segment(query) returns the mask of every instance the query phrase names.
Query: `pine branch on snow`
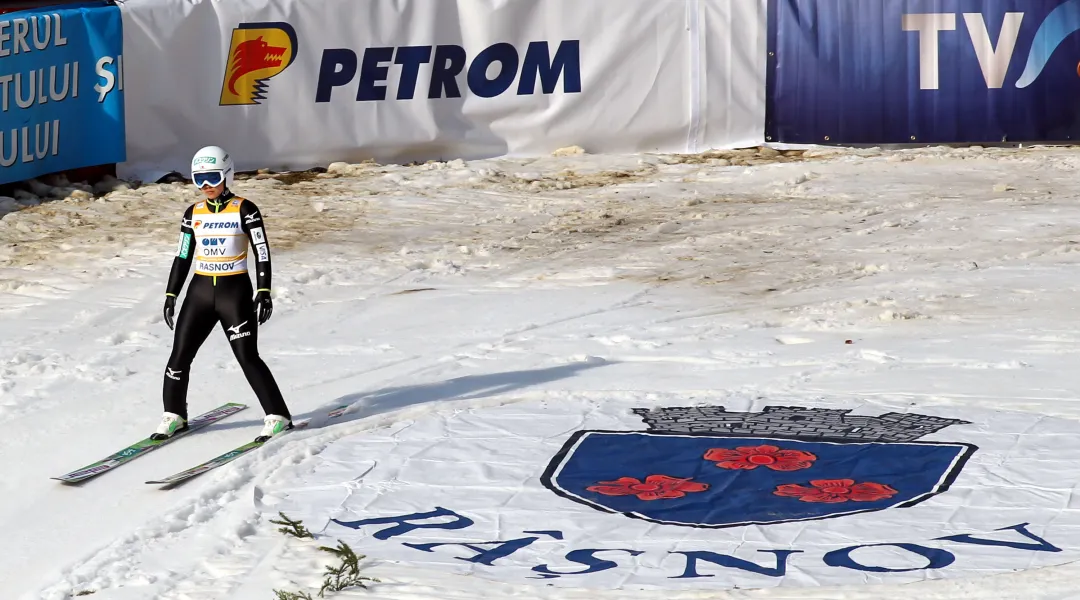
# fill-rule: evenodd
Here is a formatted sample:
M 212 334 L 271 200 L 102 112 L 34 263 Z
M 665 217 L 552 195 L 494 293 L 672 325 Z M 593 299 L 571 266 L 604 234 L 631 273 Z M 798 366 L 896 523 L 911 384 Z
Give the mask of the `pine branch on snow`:
M 357 555 L 346 543 L 339 540 L 337 547 L 320 546 L 319 550 L 325 551 L 335 555 L 341 560 L 341 565 L 335 566 L 326 565 L 323 583 L 318 594 L 321 599 L 327 591 L 334 592 L 341 591 L 354 587 L 367 588 L 366 582 L 379 582 L 379 579 L 361 576 L 359 562 L 366 555 Z M 277 529 L 281 533 L 299 538 L 305 537 L 314 539 L 314 535 L 298 520 L 289 519 L 283 512 L 279 512 L 281 520 L 270 520 L 271 523 L 284 526 Z M 305 592 L 293 593 L 274 589 L 276 600 L 314 600 Z
M 278 531 L 288 535 L 292 535 L 298 538 L 303 538 L 305 537 L 314 539 L 313 534 L 298 520 L 293 520 L 287 517 L 283 512 L 279 512 L 282 520 L 271 520 L 270 523 L 284 525 Z
M 345 543 L 339 540 L 338 546 L 334 548 L 322 546 L 318 549 L 334 554 L 339 557 L 342 562 L 338 567 L 327 566 L 323 585 L 318 595 L 323 598 L 326 591 L 336 592 L 352 587 L 368 588 L 364 581 L 380 582 L 378 579 L 361 576 L 359 562 L 365 555 L 357 556 L 353 550 Z
M 305 592 L 301 592 L 297 593 L 280 591 L 275 589 L 274 591 L 276 600 L 314 600 L 311 596 Z

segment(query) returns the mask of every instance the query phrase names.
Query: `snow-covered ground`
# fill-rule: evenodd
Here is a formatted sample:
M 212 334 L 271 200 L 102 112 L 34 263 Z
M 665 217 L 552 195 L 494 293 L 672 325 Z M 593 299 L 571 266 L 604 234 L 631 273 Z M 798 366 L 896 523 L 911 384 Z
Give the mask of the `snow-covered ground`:
M 159 313 L 182 211 L 197 196 L 189 184 L 155 184 L 51 200 L 0 201 L 0 375 L 0 529 L 2 598 L 199 599 L 269 600 L 275 589 L 316 593 L 327 555 L 316 546 L 348 540 L 380 583 L 326 597 L 395 599 L 756 598 L 1075 598 L 1080 550 L 1080 465 L 1070 459 L 1080 448 L 1080 324 L 1075 317 L 1080 281 L 1080 155 L 1073 148 L 729 151 L 690 156 L 561 156 L 401 166 L 336 164 L 325 174 L 262 175 L 237 182 L 236 191 L 262 207 L 275 257 L 275 316 L 260 330 L 260 348 L 298 418 L 344 404 L 351 408 L 337 423 L 295 433 L 173 490 L 146 484 L 253 438 L 263 416 L 220 332 L 211 336 L 195 361 L 189 401 L 192 415 L 233 400 L 250 409 L 78 487 L 48 479 L 86 464 L 150 433 L 159 418 L 162 375 L 172 338 Z M 460 491 L 496 489 L 529 448 L 559 448 L 576 429 L 645 428 L 626 408 L 703 404 L 747 410 L 773 405 L 853 407 L 873 416 L 892 410 L 966 418 L 983 441 L 952 489 L 918 506 L 799 524 L 722 529 L 651 525 L 581 506 L 540 487 L 537 474 L 522 466 L 504 514 Z M 446 508 L 490 512 L 499 522 L 477 537 L 437 537 L 478 542 L 523 536 L 513 502 L 542 508 L 568 537 L 575 522 L 610 530 L 596 539 L 644 551 L 634 571 L 580 583 L 528 578 L 513 570 L 548 562 L 556 572 L 580 569 L 537 543 L 490 570 L 458 559 L 476 553 L 448 547 L 427 552 L 371 536 L 380 528 L 348 529 L 330 523 Z M 1062 549 L 969 569 L 961 552 L 950 568 L 879 574 L 850 570 L 850 581 L 791 556 L 788 576 L 777 578 L 700 563 L 713 576 L 679 580 L 685 561 L 650 579 L 664 565 L 649 558 L 694 544 L 769 567 L 777 561 L 760 549 L 815 548 L 812 533 L 831 532 L 841 544 L 916 542 L 965 533 L 988 539 L 993 529 L 1024 523 Z M 325 537 L 312 543 L 284 536 L 268 521 L 285 508 Z M 952 426 L 931 439 L 964 441 L 964 427 Z M 741 552 L 708 543 L 733 539 L 749 545 Z M 858 539 L 854 522 L 883 527 Z M 1030 506 L 1008 495 L 1019 488 L 1032 493 Z M 930 509 L 946 512 L 921 526 Z M 1007 515 L 987 529 L 988 515 Z

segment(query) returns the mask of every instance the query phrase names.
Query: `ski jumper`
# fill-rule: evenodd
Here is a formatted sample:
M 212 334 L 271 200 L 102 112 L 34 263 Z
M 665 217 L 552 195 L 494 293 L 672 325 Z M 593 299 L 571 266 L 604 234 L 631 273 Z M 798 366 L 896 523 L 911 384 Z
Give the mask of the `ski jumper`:
M 259 210 L 255 204 L 226 190 L 218 199 L 200 201 L 187 208 L 182 220 L 180 238 L 167 285 L 167 295 L 178 296 L 194 262 L 195 272 L 177 319 L 172 352 L 165 371 L 163 391 L 164 410 L 187 418 L 187 393 L 192 360 L 216 324 L 220 323 L 245 376 L 266 413 L 292 418 L 272 373 L 259 355 L 257 345 L 258 331 L 252 284 L 248 272 L 248 242 L 256 251 L 256 280 L 259 291 L 270 291 L 272 270 L 268 241 Z

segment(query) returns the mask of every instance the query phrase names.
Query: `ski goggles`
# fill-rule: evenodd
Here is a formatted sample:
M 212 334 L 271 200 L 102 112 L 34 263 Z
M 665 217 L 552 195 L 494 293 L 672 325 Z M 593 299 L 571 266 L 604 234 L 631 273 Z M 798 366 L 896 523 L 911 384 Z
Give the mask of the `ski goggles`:
M 198 172 L 193 174 L 193 181 L 197 188 L 201 188 L 207 186 L 215 187 L 223 182 L 225 178 L 223 171 L 217 170 L 209 171 Z

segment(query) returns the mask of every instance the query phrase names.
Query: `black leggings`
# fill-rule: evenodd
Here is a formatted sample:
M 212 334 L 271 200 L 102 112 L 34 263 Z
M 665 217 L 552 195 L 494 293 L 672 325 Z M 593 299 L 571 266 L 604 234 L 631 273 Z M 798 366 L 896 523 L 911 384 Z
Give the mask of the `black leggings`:
M 266 414 L 275 414 L 291 419 L 291 415 L 271 372 L 259 355 L 257 346 L 258 328 L 250 278 L 244 274 L 216 277 L 194 275 L 177 319 L 172 353 L 168 362 L 163 385 L 164 410 L 187 418 L 187 394 L 190 367 L 199 349 L 219 321 L 235 356 Z

